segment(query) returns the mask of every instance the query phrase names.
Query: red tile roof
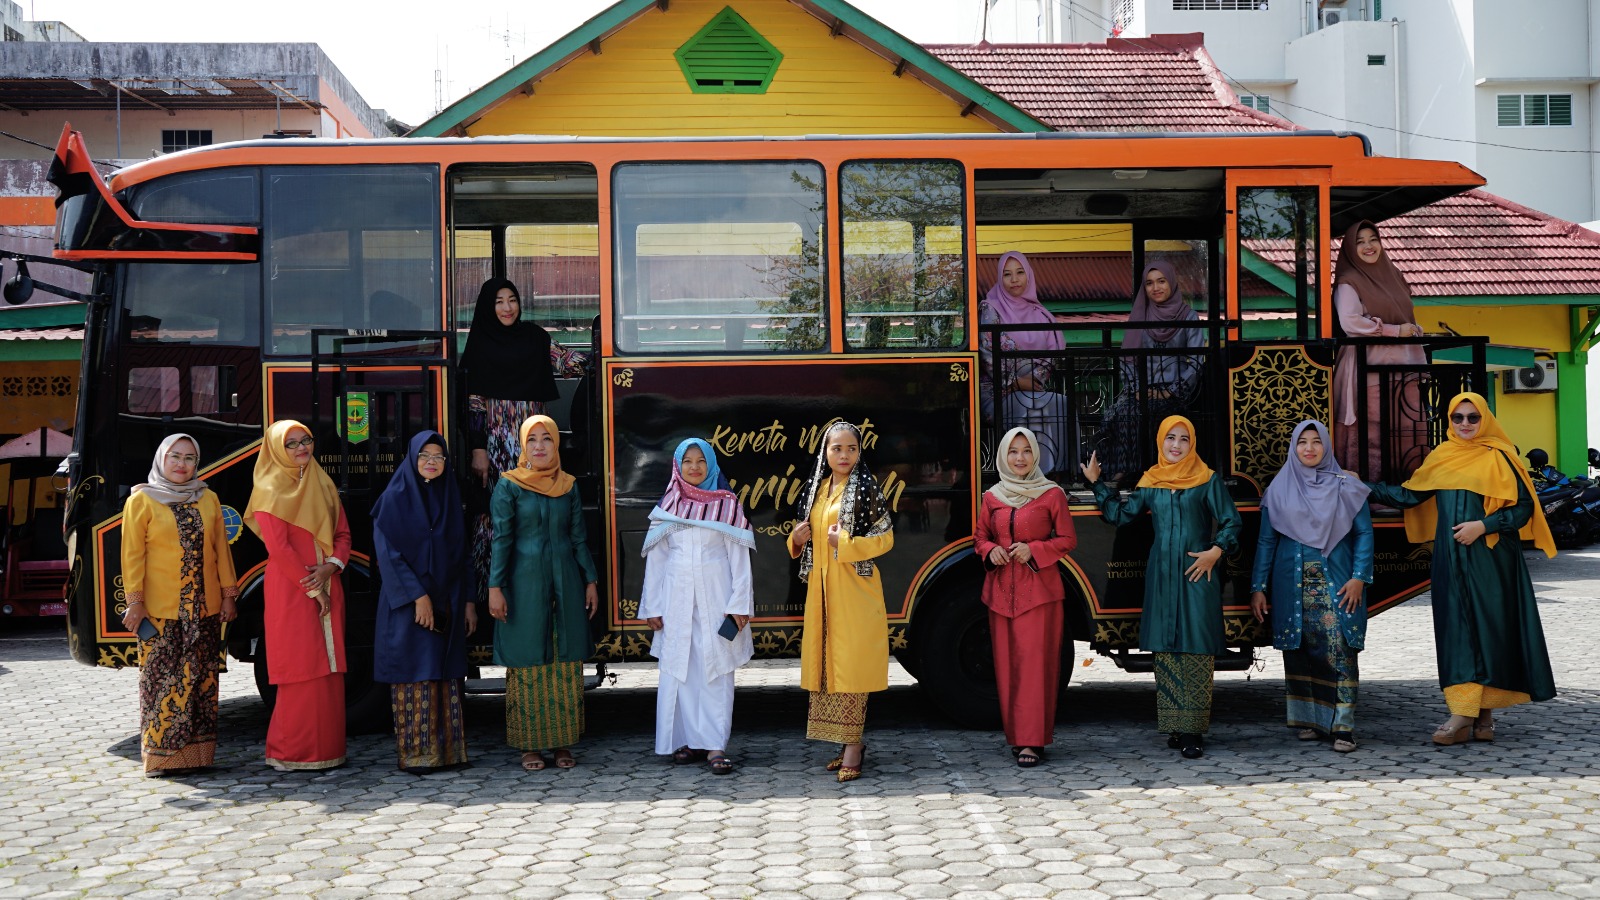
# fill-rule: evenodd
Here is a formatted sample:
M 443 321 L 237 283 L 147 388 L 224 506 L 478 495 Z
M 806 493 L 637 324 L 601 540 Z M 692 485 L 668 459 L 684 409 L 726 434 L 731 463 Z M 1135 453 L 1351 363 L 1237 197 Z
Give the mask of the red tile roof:
M 1541 296 L 1600 294 L 1600 234 L 1478 189 L 1379 223 L 1384 246 L 1407 279 L 1414 297 Z M 1287 242 L 1251 242 L 1252 249 L 1287 272 L 1292 264 Z M 1330 273 L 1341 240 L 1337 237 L 1330 242 Z
M 1242 106 L 1203 47 L 1203 34 L 1195 33 L 1116 39 L 1087 44 L 925 45 L 928 52 L 1058 131 L 1167 132 L 1269 132 L 1299 129 L 1288 121 Z

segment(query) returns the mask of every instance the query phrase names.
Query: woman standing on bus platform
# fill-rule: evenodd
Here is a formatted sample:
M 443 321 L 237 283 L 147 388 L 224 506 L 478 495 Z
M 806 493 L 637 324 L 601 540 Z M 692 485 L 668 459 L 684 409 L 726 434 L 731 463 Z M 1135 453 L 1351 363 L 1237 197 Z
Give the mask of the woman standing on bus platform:
M 1414 544 L 1432 540 L 1432 602 L 1438 671 L 1450 718 L 1432 733 L 1432 742 L 1442 745 L 1494 740 L 1493 710 L 1553 698 L 1557 692 L 1521 542 L 1529 539 L 1550 558 L 1556 555 L 1555 544 L 1526 471 L 1516 461 L 1517 451 L 1480 394 L 1465 392 L 1450 401 L 1447 440 L 1433 449 L 1412 477 L 1400 487 L 1370 482 L 1373 500 L 1404 509 L 1407 536 Z
M 1053 737 L 1060 672 L 1064 590 L 1057 562 L 1076 547 L 1077 539 L 1065 492 L 1039 470 L 1037 437 L 1026 428 L 1012 428 L 999 443 L 1006 454 L 996 467 L 1001 480 L 984 494 L 975 534 L 975 549 L 987 568 L 981 599 L 988 608 L 1001 710 L 1007 738 L 1020 768 L 1036 767 Z
M 469 497 L 477 513 L 472 544 L 473 562 L 477 574 L 474 601 L 484 602 L 493 532 L 487 497 L 501 473 L 515 468 L 522 450 L 518 429 L 527 418 L 545 413 L 545 404 L 559 396 L 554 373 L 577 365 L 578 356 L 552 341 L 546 329 L 522 318 L 521 296 L 512 281 L 492 277 L 481 286 L 461 363 L 467 395 L 467 439 L 474 490 Z
M 1185 326 L 1199 317 L 1183 294 L 1172 265 L 1164 260 L 1147 264 L 1130 310 L 1129 321 L 1155 321 L 1163 324 L 1150 328 L 1126 328 L 1121 346 L 1125 350 L 1165 350 L 1171 353 L 1119 358 L 1120 389 L 1103 422 L 1099 447 L 1107 455 L 1103 464 L 1112 474 L 1111 481 L 1120 483 L 1123 474 L 1138 469 L 1140 438 L 1139 422 L 1181 413 L 1194 401 L 1203 369 L 1200 354 L 1176 352 L 1206 345 L 1204 329 Z
M 199 463 L 198 443 L 187 434 L 173 434 L 160 443 L 145 483 L 134 486 L 124 508 L 121 545 L 122 580 L 128 607 L 122 623 L 135 635 L 145 619 L 155 628 L 155 636 L 140 639 L 141 752 L 146 775 L 178 774 L 212 765 L 215 751 L 219 698 L 218 672 L 221 649 L 221 625 L 237 617 L 235 572 L 219 500 L 196 475 Z
M 522 451 L 516 468 L 503 472 L 490 501 L 494 533 L 488 585 L 489 612 L 499 623 L 494 632 L 494 664 L 507 667 L 507 742 L 523 752 L 522 767 L 530 772 L 547 767 L 541 751 L 553 748 L 556 767 L 566 769 L 577 764 L 570 750 L 584 729 L 583 663 L 594 651 L 587 620 L 597 611 L 597 574 L 587 546 L 582 504 L 572 476 L 561 470 L 556 422 L 540 414 L 523 421 L 520 431 Z
M 714 449 L 703 439 L 691 438 L 681 442 L 674 453 L 671 478 L 663 497 L 650 514 L 651 525 L 641 551 L 646 563 L 638 618 L 646 620 L 655 633 L 650 652 L 660 660 L 655 751 L 683 764 L 706 758 L 714 774 L 729 774 L 735 765 L 725 752 L 731 731 L 736 670 L 753 656 L 753 644 L 747 624 L 754 610 L 750 558 L 755 538 L 741 504 L 720 471 Z
M 1153 516 L 1155 536 L 1145 573 L 1145 590 L 1140 632 L 1140 648 L 1154 654 L 1158 729 L 1169 734 L 1168 746 L 1190 759 L 1203 757 L 1202 740 L 1209 727 L 1215 657 L 1224 650 L 1221 586 L 1212 569 L 1225 554 L 1237 551 L 1242 520 L 1220 477 L 1203 463 L 1193 448 L 1194 428 L 1186 417 L 1172 415 L 1161 423 L 1157 463 L 1145 471 L 1134 490 L 1125 499 L 1101 479 L 1101 466 L 1094 455 L 1082 470 L 1107 521 L 1120 528 L 1147 511 Z
M 449 473 L 446 441 L 438 432 L 424 431 L 411 438 L 409 451 L 372 509 L 375 556 L 382 579 L 375 632 L 374 679 L 390 684 L 399 768 L 418 773 L 468 762 L 462 708 L 462 681 L 467 671 L 466 639 L 477 630 L 477 613 L 469 598 L 466 536 L 459 487 Z
M 1283 652 L 1287 695 L 1286 722 L 1302 741 L 1331 736 L 1335 752 L 1356 750 L 1354 731 L 1359 676 L 1357 655 L 1364 645 L 1367 615 L 1364 591 L 1373 576 L 1374 534 L 1367 502 L 1369 490 L 1354 476 L 1344 471 L 1332 454 L 1326 427 L 1309 419 L 1294 428 L 1284 464 L 1263 495 L 1251 603 L 1256 621 L 1266 621 L 1270 611 L 1273 644 Z
M 1358 423 L 1357 355 L 1363 353 L 1370 365 L 1426 365 L 1426 353 L 1420 344 L 1361 347 L 1345 346 L 1338 350 L 1332 389 L 1334 402 L 1334 436 L 1338 457 L 1349 464 L 1366 463 L 1366 478 L 1380 478 L 1386 442 L 1402 474 L 1408 475 L 1422 462 L 1427 436 L 1417 375 L 1404 374 L 1384 392 L 1377 372 L 1366 375 L 1366 422 Z M 1367 220 L 1352 225 L 1345 233 L 1336 262 L 1336 285 L 1333 296 L 1339 325 L 1345 335 L 1353 337 L 1413 338 L 1422 336 L 1406 280 L 1384 250 L 1377 227 Z M 1386 440 L 1375 432 L 1384 401 L 1383 393 L 1388 393 L 1390 430 Z
M 1070 414 L 1064 397 L 1048 389 L 1055 361 L 1048 357 L 1022 359 L 1012 358 L 999 360 L 1001 409 L 999 422 L 1010 425 L 1027 424 L 1038 429 L 1035 436 L 1041 445 L 1039 462 L 1046 473 L 1069 464 Z M 998 260 L 996 281 L 979 304 L 979 324 L 1056 324 L 1055 316 L 1038 300 L 1038 286 L 1028 259 L 1019 251 L 1008 251 Z M 1000 351 L 1034 350 L 1047 353 L 1061 351 L 1065 345 L 1060 331 L 1007 331 L 1000 333 Z M 993 335 L 980 334 L 980 403 L 985 421 L 996 421 L 994 379 L 997 366 L 993 356 Z
M 890 510 L 878 484 L 861 460 L 861 431 L 849 422 L 837 421 L 824 432 L 812 478 L 803 488 L 788 546 L 791 556 L 800 559 L 799 577 L 807 586 L 802 643 L 802 687 L 810 692 L 806 738 L 843 745 L 840 754 L 827 765 L 841 783 L 860 778 L 866 748 L 862 741 L 869 693 L 887 689 L 888 627 L 880 573 L 872 560 L 887 553 L 894 545 Z
M 340 577 L 350 553 L 351 535 L 336 487 L 313 456 L 314 439 L 300 422 L 282 419 L 269 426 L 254 468 L 254 488 L 243 519 L 264 543 L 268 554 L 264 588 L 264 627 L 269 681 L 278 688 L 266 741 L 266 763 L 280 770 L 325 769 L 343 765 L 346 757 L 344 683 L 344 596 Z

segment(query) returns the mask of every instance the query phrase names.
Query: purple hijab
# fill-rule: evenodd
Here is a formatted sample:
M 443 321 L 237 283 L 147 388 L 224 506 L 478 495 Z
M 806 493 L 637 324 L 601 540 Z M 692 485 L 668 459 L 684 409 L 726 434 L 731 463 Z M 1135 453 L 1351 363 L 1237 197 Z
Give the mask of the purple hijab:
M 1000 322 L 1008 324 L 1055 323 L 1055 317 L 1038 301 L 1037 284 L 1030 264 L 1024 255 L 1017 251 L 1008 251 L 1001 256 L 997 266 L 996 279 L 984 298 L 996 312 Z M 1035 350 L 1062 350 L 1065 342 L 1059 332 L 1052 331 L 1006 332 L 1018 349 Z M 1015 257 L 1023 269 L 1028 281 L 1021 297 L 1013 297 L 1004 287 L 1004 272 L 1007 260 Z
M 1354 520 L 1367 503 L 1369 489 L 1354 475 L 1344 471 L 1334 457 L 1326 426 L 1317 421 L 1308 419 L 1297 425 L 1291 436 L 1286 461 L 1263 495 L 1261 507 L 1271 514 L 1271 527 L 1286 537 L 1329 554 L 1350 531 Z M 1296 455 L 1296 443 L 1307 428 L 1315 428 L 1323 443 L 1324 455 L 1316 467 L 1307 467 Z
M 1147 265 L 1140 277 L 1139 285 L 1130 310 L 1129 321 L 1157 321 L 1175 323 L 1171 328 L 1130 328 L 1125 330 L 1122 349 L 1136 349 L 1146 346 L 1143 336 L 1147 335 L 1155 342 L 1163 344 L 1170 342 L 1178 331 L 1176 323 L 1198 319 L 1197 315 L 1183 295 L 1171 264 L 1165 261 L 1157 261 Z M 1166 277 L 1171 289 L 1171 294 L 1165 302 L 1157 303 L 1147 298 L 1144 285 L 1151 271 L 1159 271 Z

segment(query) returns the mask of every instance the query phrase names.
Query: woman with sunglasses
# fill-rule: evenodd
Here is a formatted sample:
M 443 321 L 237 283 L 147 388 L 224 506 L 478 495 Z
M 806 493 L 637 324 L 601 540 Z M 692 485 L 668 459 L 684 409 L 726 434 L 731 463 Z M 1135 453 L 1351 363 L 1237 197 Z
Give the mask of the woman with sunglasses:
M 1526 471 L 1516 463 L 1517 451 L 1480 394 L 1458 394 L 1450 403 L 1447 440 L 1432 450 L 1422 465 L 1402 486 L 1370 483 L 1372 501 L 1405 509 L 1406 536 L 1415 544 L 1432 540 L 1432 605 L 1439 677 L 1451 718 L 1433 731 L 1432 742 L 1447 746 L 1473 740 L 1494 740 L 1493 710 L 1555 697 L 1553 674 L 1520 541 L 1528 539 L 1552 558 L 1557 551 Z
M 266 763 L 279 770 L 311 770 L 341 767 L 346 758 L 344 684 L 344 597 L 339 576 L 349 558 L 352 537 L 335 485 L 313 456 L 314 440 L 305 426 L 294 420 L 281 420 L 269 426 L 254 468 L 254 488 L 243 518 L 246 525 L 260 537 L 267 551 L 263 619 L 269 680 L 276 688 L 276 698 L 266 738 Z

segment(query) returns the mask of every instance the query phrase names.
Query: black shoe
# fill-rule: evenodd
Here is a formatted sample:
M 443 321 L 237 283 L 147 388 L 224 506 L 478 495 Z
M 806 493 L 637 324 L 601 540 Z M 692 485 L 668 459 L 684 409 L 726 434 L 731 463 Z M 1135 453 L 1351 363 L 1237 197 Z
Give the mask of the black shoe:
M 1167 748 L 1176 750 L 1181 748 L 1180 735 L 1177 733 L 1169 733 L 1167 741 Z
M 1185 734 L 1180 736 L 1181 754 L 1185 759 L 1200 759 L 1204 754 L 1201 737 L 1197 734 Z

